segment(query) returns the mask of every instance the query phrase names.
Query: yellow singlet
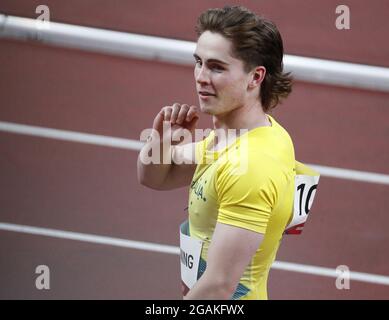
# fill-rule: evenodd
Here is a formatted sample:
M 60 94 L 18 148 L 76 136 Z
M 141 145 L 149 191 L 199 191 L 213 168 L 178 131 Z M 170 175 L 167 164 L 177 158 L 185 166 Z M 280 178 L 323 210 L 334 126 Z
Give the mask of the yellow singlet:
M 267 299 L 267 281 L 269 270 L 275 258 L 285 228 L 291 218 L 293 209 L 295 168 L 296 166 L 293 143 L 288 133 L 273 117 L 269 116 L 272 125 L 267 127 L 258 127 L 242 135 L 222 151 L 212 151 L 208 148 L 213 144 L 214 132 L 196 145 L 196 157 L 198 164 L 191 184 L 188 207 L 189 215 L 189 235 L 203 241 L 199 270 L 199 278 L 205 270 L 209 245 L 217 222 L 251 230 L 265 235 L 263 240 L 241 278 L 238 286 L 231 299 Z

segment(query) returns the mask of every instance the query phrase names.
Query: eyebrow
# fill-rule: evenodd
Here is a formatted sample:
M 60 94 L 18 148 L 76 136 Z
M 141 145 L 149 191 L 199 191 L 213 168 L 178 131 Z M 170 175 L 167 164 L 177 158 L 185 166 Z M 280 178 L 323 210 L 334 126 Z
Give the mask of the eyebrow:
M 206 60 L 207 63 L 218 63 L 224 65 L 229 65 L 228 63 L 221 60 L 215 59 L 214 58 Z M 195 59 L 197 59 L 201 60 L 201 59 L 195 52 L 193 55 Z

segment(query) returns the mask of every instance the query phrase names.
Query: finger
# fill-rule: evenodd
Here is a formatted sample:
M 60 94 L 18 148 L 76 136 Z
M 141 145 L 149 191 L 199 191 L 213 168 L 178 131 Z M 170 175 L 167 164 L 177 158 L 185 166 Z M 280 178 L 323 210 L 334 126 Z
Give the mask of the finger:
M 192 121 L 192 120 L 196 115 L 198 118 L 198 111 L 197 107 L 193 106 L 191 106 L 187 114 L 185 121 L 188 122 Z
M 172 114 L 170 120 L 172 124 L 176 123 L 177 119 L 180 109 L 180 104 L 178 103 L 174 103 L 172 109 L 173 109 Z
M 172 107 L 164 107 L 162 110 L 164 117 L 164 119 L 162 120 L 166 121 L 170 121 L 172 113 Z
M 181 108 L 178 115 L 176 123 L 181 125 L 186 117 L 189 110 L 189 106 L 187 104 L 183 104 L 182 106 L 181 104 Z
M 154 120 L 153 123 L 153 128 L 157 130 L 159 129 L 162 124 L 164 117 L 164 113 L 163 115 L 162 109 L 157 115 Z
M 199 118 L 196 114 L 191 121 L 186 125 L 187 129 L 193 133 L 193 131 L 196 127 L 197 123 L 199 119 Z

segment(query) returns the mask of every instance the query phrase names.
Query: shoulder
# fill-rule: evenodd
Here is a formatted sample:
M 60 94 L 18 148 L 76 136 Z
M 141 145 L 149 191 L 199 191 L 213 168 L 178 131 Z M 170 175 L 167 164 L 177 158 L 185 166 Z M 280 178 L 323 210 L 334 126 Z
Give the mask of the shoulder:
M 238 195 L 242 195 L 245 193 L 252 193 L 256 194 L 264 192 L 268 194 L 277 195 L 291 182 L 295 174 L 295 161 L 293 147 L 282 148 L 270 146 L 259 141 L 255 143 L 241 144 L 226 154 L 223 160 L 219 164 L 217 171 L 216 183 L 219 193 L 232 192 Z
M 221 183 L 223 180 L 234 181 L 240 181 L 249 184 L 253 184 L 257 186 L 270 180 L 279 180 L 288 170 L 286 166 L 278 159 L 271 154 L 257 150 L 246 150 L 245 148 L 241 148 L 241 150 L 226 155 L 224 160 L 220 162 L 217 171 L 218 179 Z
M 203 139 L 199 141 L 195 142 L 195 155 L 196 163 L 199 164 L 205 162 L 205 158 L 206 150 L 207 149 L 209 144 L 213 141 L 215 135 L 214 131 L 209 129 L 210 130 L 207 130 L 203 131 L 203 136 L 202 134 Z

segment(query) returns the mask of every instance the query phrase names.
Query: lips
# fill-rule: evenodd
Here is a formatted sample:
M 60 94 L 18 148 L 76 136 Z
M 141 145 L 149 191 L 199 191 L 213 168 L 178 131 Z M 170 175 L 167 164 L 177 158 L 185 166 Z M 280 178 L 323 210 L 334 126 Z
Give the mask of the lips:
M 199 95 L 204 96 L 217 96 L 215 94 L 205 91 L 199 91 L 199 93 L 198 91 Z

